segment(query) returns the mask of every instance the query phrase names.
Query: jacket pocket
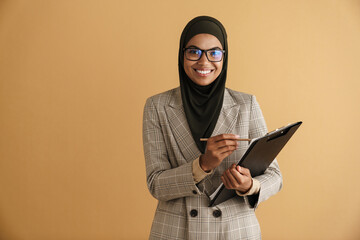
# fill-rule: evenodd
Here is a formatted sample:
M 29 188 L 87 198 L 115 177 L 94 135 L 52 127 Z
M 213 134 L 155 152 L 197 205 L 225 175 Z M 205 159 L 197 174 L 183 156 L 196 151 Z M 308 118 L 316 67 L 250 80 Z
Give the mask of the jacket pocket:
M 250 208 L 249 204 L 247 204 L 244 198 L 245 197 L 236 196 L 222 203 L 217 206 L 224 214 L 224 216 L 235 217 L 251 217 L 255 216 L 255 214 L 254 209 Z
M 185 206 L 183 200 L 184 199 L 178 198 L 180 199 L 176 199 L 168 201 L 160 201 L 158 202 L 157 211 L 160 211 L 170 213 L 177 215 L 183 215 L 185 211 Z

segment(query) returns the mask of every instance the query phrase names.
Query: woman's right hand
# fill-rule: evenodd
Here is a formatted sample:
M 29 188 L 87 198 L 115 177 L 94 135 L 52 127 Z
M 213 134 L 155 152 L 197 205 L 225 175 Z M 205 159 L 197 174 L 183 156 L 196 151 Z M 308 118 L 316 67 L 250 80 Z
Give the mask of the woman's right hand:
M 236 139 L 241 138 L 237 135 L 231 134 L 221 134 L 208 139 L 205 153 L 201 155 L 199 160 L 200 166 L 206 173 L 214 169 L 221 164 L 221 162 L 233 152 L 237 149 L 238 143 Z

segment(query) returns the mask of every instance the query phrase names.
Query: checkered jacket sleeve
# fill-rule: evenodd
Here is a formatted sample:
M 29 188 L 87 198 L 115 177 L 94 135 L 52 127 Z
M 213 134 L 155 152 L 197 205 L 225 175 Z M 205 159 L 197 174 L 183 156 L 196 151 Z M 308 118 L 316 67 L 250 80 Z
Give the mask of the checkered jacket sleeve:
M 146 102 L 143 117 L 143 143 L 146 166 L 147 184 L 150 192 L 157 200 L 165 201 L 188 196 L 192 196 L 195 194 L 201 194 L 201 193 L 195 184 L 192 172 L 192 161 L 186 163 L 179 166 L 173 166 L 176 164 L 171 162 L 168 156 L 163 133 L 161 129 L 157 106 L 156 107 L 151 97 Z

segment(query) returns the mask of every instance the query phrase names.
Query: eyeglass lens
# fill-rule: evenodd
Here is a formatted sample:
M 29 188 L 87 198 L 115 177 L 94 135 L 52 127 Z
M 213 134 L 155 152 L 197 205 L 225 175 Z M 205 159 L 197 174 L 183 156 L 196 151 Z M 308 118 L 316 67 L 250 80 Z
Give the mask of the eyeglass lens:
M 189 60 L 196 61 L 200 59 L 202 55 L 203 51 L 205 52 L 207 57 L 209 61 L 215 61 L 213 62 L 220 61 L 221 61 L 223 56 L 223 52 L 222 51 L 217 49 L 207 50 L 203 50 L 192 48 L 188 49 L 186 49 L 185 52 L 186 58 Z

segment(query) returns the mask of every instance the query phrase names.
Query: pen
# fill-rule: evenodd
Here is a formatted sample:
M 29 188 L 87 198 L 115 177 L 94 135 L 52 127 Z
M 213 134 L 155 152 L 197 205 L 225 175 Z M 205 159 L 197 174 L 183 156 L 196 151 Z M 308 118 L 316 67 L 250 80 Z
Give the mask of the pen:
M 236 141 L 251 141 L 251 139 L 236 139 Z M 208 138 L 200 138 L 200 141 L 208 141 Z

